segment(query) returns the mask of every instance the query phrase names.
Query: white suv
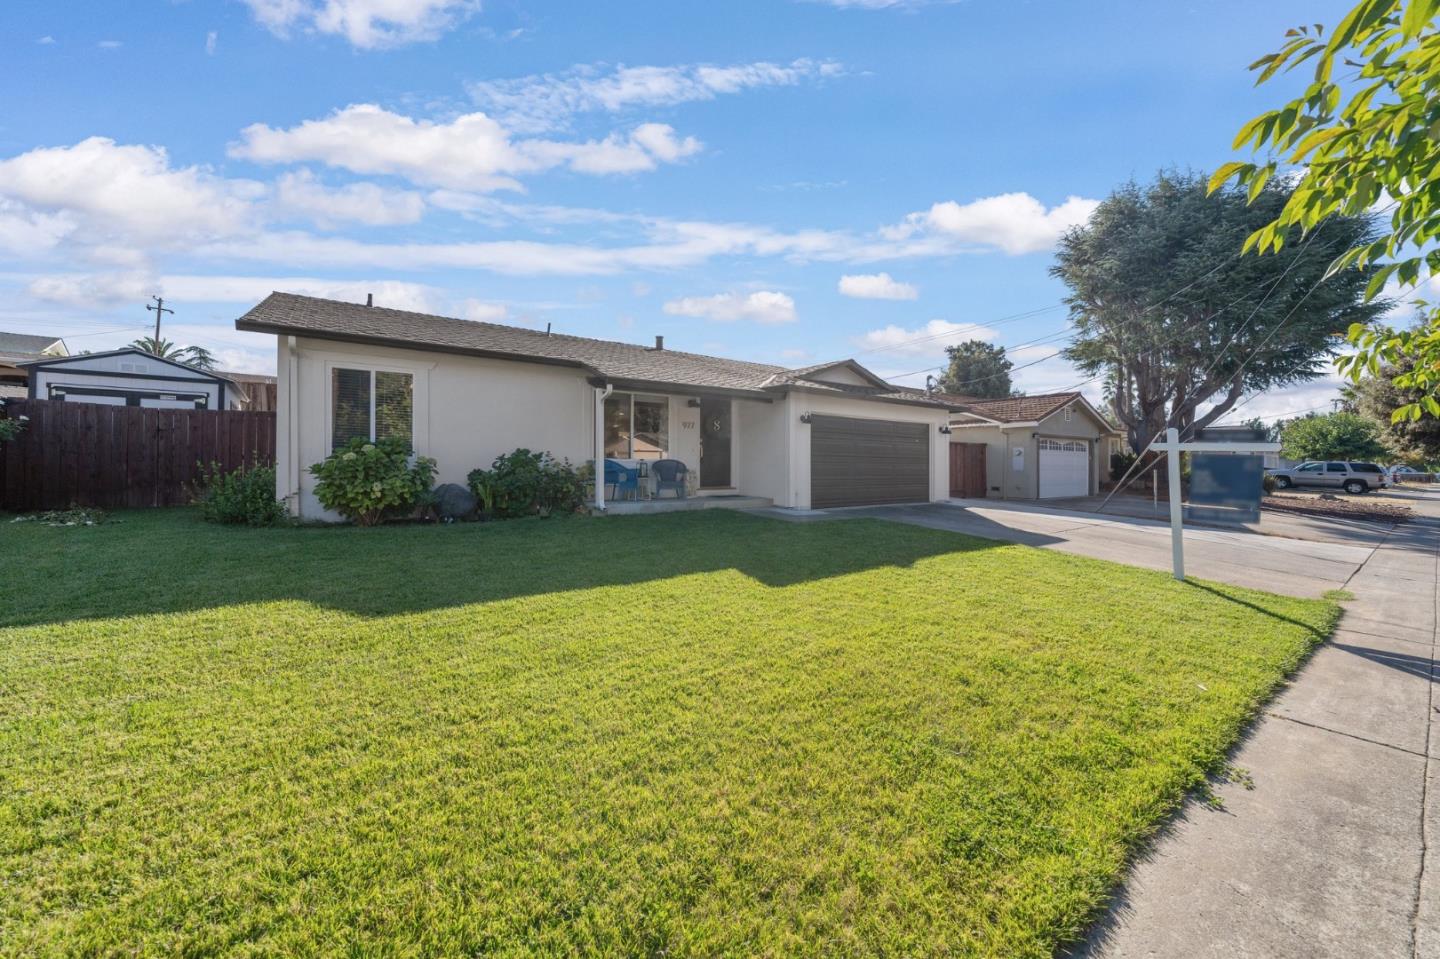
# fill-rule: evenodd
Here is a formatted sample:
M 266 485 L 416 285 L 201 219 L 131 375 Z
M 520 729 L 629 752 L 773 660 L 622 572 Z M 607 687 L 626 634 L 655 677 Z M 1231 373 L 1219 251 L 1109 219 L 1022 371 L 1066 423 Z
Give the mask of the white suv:
M 1291 468 L 1271 471 L 1277 488 L 1284 489 L 1303 486 L 1337 488 L 1352 494 L 1362 494 L 1372 489 L 1383 489 L 1388 487 L 1389 481 L 1385 470 L 1377 464 L 1365 462 L 1333 461 L 1308 461 Z

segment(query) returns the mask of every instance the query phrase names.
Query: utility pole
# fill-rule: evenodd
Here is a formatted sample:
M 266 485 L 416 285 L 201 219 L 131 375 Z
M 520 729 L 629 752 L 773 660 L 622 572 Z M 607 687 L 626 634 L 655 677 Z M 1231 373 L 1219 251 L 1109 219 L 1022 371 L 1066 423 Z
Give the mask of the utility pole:
M 164 313 L 174 314 L 174 310 L 163 306 L 164 301 L 162 297 L 156 296 L 151 296 L 155 303 L 151 305 L 146 306 L 147 311 L 154 311 L 156 314 L 154 338 L 158 348 L 161 335 L 161 320 Z

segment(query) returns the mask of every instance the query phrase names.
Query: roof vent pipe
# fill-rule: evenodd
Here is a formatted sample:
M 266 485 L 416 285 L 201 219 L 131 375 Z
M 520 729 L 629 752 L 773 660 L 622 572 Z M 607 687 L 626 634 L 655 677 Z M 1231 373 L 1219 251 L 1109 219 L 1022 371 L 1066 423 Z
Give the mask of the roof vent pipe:
M 663 335 L 656 335 L 654 349 L 659 351 L 664 349 L 664 339 Z
M 367 293 L 367 298 L 366 307 L 373 307 L 373 293 Z
M 547 322 L 546 332 L 545 334 L 548 338 L 551 334 L 552 322 Z

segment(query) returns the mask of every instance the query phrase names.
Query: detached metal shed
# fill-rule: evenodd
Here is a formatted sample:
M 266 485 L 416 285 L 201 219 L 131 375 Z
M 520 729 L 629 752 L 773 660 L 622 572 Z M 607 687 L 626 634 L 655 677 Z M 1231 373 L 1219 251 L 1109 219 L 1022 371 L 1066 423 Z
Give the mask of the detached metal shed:
M 135 348 L 125 348 L 108 352 L 44 358 L 20 364 L 29 371 L 28 398 L 164 409 L 197 409 L 224 410 L 238 393 L 234 383 L 226 377 L 154 355 Z

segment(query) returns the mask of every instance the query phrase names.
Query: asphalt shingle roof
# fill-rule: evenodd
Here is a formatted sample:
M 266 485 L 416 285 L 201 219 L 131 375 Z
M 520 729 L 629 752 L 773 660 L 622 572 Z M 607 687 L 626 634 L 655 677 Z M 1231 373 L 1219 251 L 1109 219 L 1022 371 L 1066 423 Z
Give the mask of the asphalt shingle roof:
M 14 333 L 0 332 L 0 353 L 13 354 L 26 354 L 37 355 L 58 341 L 61 337 Z
M 902 388 L 854 387 L 792 379 L 784 367 L 520 328 L 291 294 L 276 291 L 235 322 L 240 330 L 347 340 L 414 349 L 428 349 L 556 363 L 588 369 L 608 380 L 762 394 L 796 388 L 830 391 L 896 402 L 938 405 L 923 394 Z
M 1081 398 L 1082 394 L 1076 391 L 1058 393 L 1029 395 L 995 399 L 985 399 L 953 397 L 963 411 L 1004 423 L 1025 422 L 1037 422 Z

